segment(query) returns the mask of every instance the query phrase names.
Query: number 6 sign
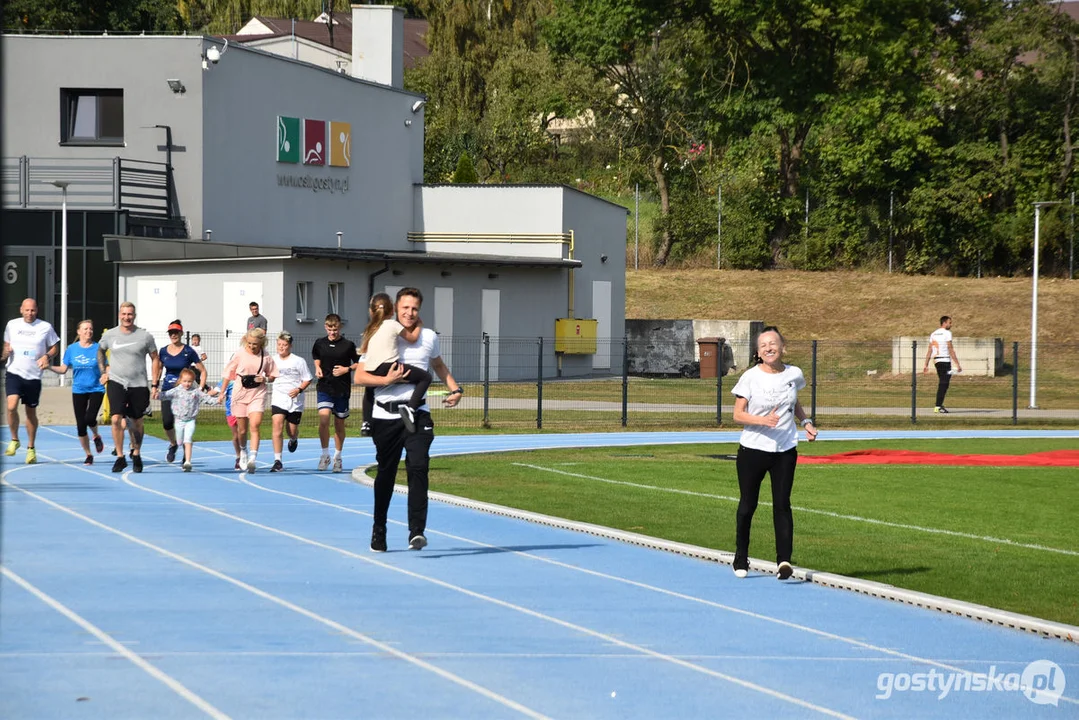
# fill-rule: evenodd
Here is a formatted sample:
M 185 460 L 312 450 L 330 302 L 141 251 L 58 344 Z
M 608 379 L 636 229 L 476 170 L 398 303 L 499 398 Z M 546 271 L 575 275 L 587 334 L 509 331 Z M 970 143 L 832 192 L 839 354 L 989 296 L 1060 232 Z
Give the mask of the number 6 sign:
M 15 284 L 18 280 L 18 267 L 16 262 L 12 261 L 8 261 L 4 267 L 4 279 L 6 284 Z

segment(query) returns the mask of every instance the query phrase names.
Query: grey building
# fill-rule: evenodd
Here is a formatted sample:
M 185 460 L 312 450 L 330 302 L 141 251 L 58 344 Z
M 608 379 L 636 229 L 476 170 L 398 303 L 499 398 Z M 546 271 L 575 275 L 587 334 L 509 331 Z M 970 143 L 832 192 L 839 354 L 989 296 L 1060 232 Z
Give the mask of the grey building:
M 259 302 L 272 330 L 318 335 L 326 312 L 341 314 L 349 334 L 359 335 L 370 293 L 414 285 L 424 291 L 424 321 L 439 332 L 455 374 L 475 377 L 480 371 L 479 339 L 485 333 L 493 340 L 488 370 L 495 380 L 530 375 L 498 364 L 499 344 L 509 338 L 548 338 L 550 374 L 574 375 L 621 370 L 602 341 L 596 351 L 556 353 L 556 322 L 595 319 L 599 338 L 622 337 L 624 321 L 625 209 L 564 186 L 423 186 L 423 97 L 401 89 L 401 10 L 382 6 L 355 6 L 353 49 L 364 54 L 352 76 L 208 37 L 114 36 L 6 36 L 3 43 L 5 260 L 11 297 L 36 296 L 45 318 L 59 319 L 60 189 L 51 182 L 67 183 L 70 336 L 81 317 L 94 318 L 99 328 L 114 323 L 118 300 L 136 302 L 139 324 L 160 335 L 175 316 L 204 335 L 242 331 L 250 300 Z

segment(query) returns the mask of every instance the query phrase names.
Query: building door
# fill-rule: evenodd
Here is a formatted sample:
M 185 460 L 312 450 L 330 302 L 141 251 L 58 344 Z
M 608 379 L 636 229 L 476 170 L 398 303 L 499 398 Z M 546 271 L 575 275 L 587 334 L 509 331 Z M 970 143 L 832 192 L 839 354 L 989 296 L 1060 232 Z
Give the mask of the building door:
M 177 318 L 177 282 L 173 280 L 141 279 L 137 281 L 135 325 L 145 329 L 154 337 L 156 347 L 160 348 L 168 344 L 167 328 L 170 323 Z M 147 362 L 148 373 L 152 370 L 152 364 L 148 357 Z
M 48 251 L 34 248 L 5 248 L 3 255 L 3 274 L 5 286 L 4 299 L 4 321 L 19 317 L 21 303 L 26 298 L 35 298 L 38 303 L 38 317 L 47 320 L 51 317 L 53 289 L 52 264 Z
M 611 317 L 612 293 L 610 281 L 592 281 L 592 317 L 597 320 L 597 345 L 592 365 L 594 369 L 611 369 L 611 345 L 613 341 L 611 330 Z
M 481 307 L 481 332 L 489 336 L 490 340 L 488 376 L 490 381 L 498 381 L 499 357 L 500 310 L 500 290 L 488 289 L 483 289 Z M 484 357 L 481 353 L 481 369 Z
M 453 342 L 453 309 L 454 295 L 453 288 L 441 287 L 436 287 L 434 291 L 434 329 L 440 334 L 440 346 L 441 356 L 448 367 L 452 370 Z

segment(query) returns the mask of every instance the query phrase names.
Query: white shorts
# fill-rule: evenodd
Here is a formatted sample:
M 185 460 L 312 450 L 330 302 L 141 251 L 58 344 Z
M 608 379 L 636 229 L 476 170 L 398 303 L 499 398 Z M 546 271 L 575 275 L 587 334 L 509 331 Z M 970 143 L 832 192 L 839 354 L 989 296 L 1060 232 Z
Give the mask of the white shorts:
M 179 421 L 178 419 L 175 423 L 175 431 L 178 445 L 183 445 L 189 443 L 193 443 L 196 426 L 196 419 Z

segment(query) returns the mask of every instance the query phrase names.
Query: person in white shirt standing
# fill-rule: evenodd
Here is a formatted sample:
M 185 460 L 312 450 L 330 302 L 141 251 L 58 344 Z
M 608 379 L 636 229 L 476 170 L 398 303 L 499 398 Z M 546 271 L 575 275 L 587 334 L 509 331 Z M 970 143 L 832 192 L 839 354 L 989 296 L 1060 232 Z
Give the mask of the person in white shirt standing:
M 797 392 L 807 384 L 800 368 L 783 362 L 784 341 L 777 328 L 768 325 L 758 337 L 755 364 L 742 375 L 732 391 L 736 398 L 733 415 L 734 422 L 744 425 L 736 462 L 740 493 L 736 529 L 736 548 L 733 566 L 736 577 L 745 578 L 749 572 L 748 555 L 752 519 L 758 504 L 760 489 L 766 472 L 770 477 L 772 496 L 778 578 L 783 581 L 792 575 L 793 522 L 791 496 L 797 459 L 797 419 L 806 431 L 807 440 L 814 441 L 818 430 L 798 401 Z
M 277 355 L 275 359 L 279 374 L 273 381 L 271 402 L 272 420 L 272 441 L 274 453 L 274 461 L 270 472 L 279 472 L 283 470 L 282 456 L 285 426 L 287 421 L 289 438 L 288 449 L 290 453 L 295 452 L 298 445 L 298 426 L 301 420 L 305 405 L 304 393 L 313 379 L 309 367 L 303 358 L 291 352 L 293 337 L 288 331 L 282 331 L 277 338 Z
M 930 335 L 923 373 L 927 373 L 930 360 L 933 359 L 938 376 L 938 387 L 935 401 L 934 412 L 947 414 L 949 412 L 944 406 L 944 400 L 949 387 L 952 373 L 952 364 L 954 360 L 955 372 L 963 372 L 954 348 L 951 330 L 952 320 L 950 316 L 942 316 L 940 320 L 940 327 Z
M 20 421 L 18 407 L 20 400 L 25 408 L 27 437 L 26 464 L 36 463 L 35 445 L 38 422 L 36 410 L 40 400 L 43 372 L 59 351 L 59 338 L 51 324 L 38 318 L 38 306 L 36 300 L 27 297 L 20 305 L 20 318 L 10 320 L 5 328 L 3 351 L 1 361 L 7 363 L 6 389 L 8 422 L 12 436 L 4 455 L 13 457 L 20 446 L 19 435 Z

